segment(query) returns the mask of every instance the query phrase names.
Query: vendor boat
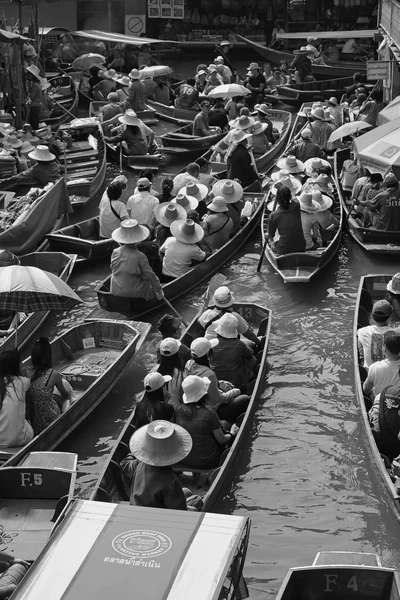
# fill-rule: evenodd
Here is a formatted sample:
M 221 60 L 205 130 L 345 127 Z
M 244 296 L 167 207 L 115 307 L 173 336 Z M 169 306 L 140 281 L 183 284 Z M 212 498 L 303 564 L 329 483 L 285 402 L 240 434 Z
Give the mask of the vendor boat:
M 52 111 L 58 115 L 49 117 L 46 122 L 53 130 L 58 128 L 62 124 L 71 121 L 74 117 L 77 111 L 79 102 L 78 89 L 74 79 L 68 75 L 63 75 L 52 78 L 48 80 L 51 86 L 49 89 L 48 94 L 57 107 Z
M 138 171 L 147 168 L 157 171 L 163 156 L 157 143 L 153 142 L 150 152 L 145 155 L 127 155 L 123 153 L 121 154 L 121 146 L 107 142 L 106 144 L 108 156 L 114 161 L 120 165 L 122 157 L 122 166 L 131 170 Z
M 99 236 L 100 227 L 99 222 L 99 217 L 96 217 L 56 230 L 47 235 L 48 247 L 53 251 L 58 251 L 72 253 L 78 255 L 78 261 L 90 259 L 102 260 L 110 256 L 113 250 L 117 245 L 113 239 L 101 239 Z
M 154 125 L 158 123 L 158 119 L 156 117 L 155 110 L 149 109 L 141 111 L 135 111 L 138 118 L 144 123 L 149 126 Z M 89 117 L 96 117 L 100 118 L 101 112 L 99 110 L 109 102 L 103 101 L 95 101 L 91 100 L 89 107 Z
M 348 87 L 354 84 L 353 77 L 345 77 L 343 78 L 322 80 L 318 81 L 296 84 L 280 85 L 276 86 L 276 98 L 280 101 L 288 105 L 299 106 L 307 102 L 328 101 L 332 96 L 339 100 L 339 101 L 346 92 Z M 372 89 L 372 86 L 366 83 L 366 76 L 363 76 L 361 80 L 368 90 Z
M 182 156 L 182 154 L 200 154 L 213 145 L 219 142 L 228 132 L 221 132 L 211 135 L 202 137 L 193 135 L 193 124 L 189 124 L 183 126 L 178 129 L 160 136 L 163 154 L 166 154 Z
M 189 110 L 185 109 L 177 108 L 173 105 L 165 105 L 156 101 L 148 99 L 146 103 L 149 109 L 154 110 L 156 115 L 159 119 L 174 123 L 178 125 L 184 125 L 189 123 L 193 123 L 194 117 L 198 114 L 198 110 Z

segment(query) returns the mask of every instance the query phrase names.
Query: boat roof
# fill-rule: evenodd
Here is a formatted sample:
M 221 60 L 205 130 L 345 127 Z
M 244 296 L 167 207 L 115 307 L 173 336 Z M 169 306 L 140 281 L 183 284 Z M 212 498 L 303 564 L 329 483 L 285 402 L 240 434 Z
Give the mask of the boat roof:
M 135 596 L 155 600 L 181 600 L 189 597 L 193 600 L 217 600 L 230 566 L 240 544 L 248 530 L 249 518 L 238 516 L 138 507 L 124 503 L 118 504 L 76 500 L 56 531 L 47 546 L 14 594 L 12 600 L 42 600 L 51 588 L 51 600 L 105 600 Z
M 163 43 L 172 44 L 179 42 L 169 41 L 151 38 L 130 36 L 122 34 L 115 33 L 97 30 L 79 30 L 77 31 L 71 32 L 71 35 L 76 36 L 84 37 L 98 41 L 107 41 L 132 45 L 141 46 L 147 44 L 161 44 Z
M 295 40 L 296 39 L 307 39 L 309 36 L 319 40 L 324 39 L 351 39 L 372 38 L 376 35 L 380 34 L 379 30 L 375 29 L 373 30 L 361 30 L 339 31 L 315 31 L 305 32 L 277 33 L 277 39 Z
M 65 32 L 69 32 L 71 31 L 67 28 L 61 27 L 40 27 L 39 30 L 39 35 L 44 36 L 44 35 L 48 35 L 50 33 Z

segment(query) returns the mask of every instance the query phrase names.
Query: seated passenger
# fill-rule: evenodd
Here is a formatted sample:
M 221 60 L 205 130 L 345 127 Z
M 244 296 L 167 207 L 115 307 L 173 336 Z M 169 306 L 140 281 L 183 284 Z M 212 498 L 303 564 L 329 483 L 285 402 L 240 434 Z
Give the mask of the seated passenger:
M 233 225 L 232 219 L 229 216 L 229 210 L 223 197 L 218 195 L 207 207 L 207 214 L 203 220 L 203 227 L 205 234 L 204 240 L 210 245 L 213 251 L 217 250 L 223 246 L 228 242 Z
M 228 216 L 232 219 L 233 225 L 231 236 L 232 236 L 240 229 L 241 212 L 244 206 L 243 197 L 243 186 L 237 181 L 227 179 L 220 180 L 213 185 L 212 192 L 215 197 L 222 197 L 226 202 L 228 209 Z
M 154 192 L 151 181 L 146 177 L 140 177 L 137 182 L 137 188 L 135 188 L 134 193 L 127 201 L 127 210 L 131 219 L 136 219 L 140 225 L 145 225 L 151 227 L 155 226 L 156 220 L 154 211 L 157 206 L 159 206 L 159 201 Z
M 137 244 L 149 237 L 150 232 L 146 227 L 139 225 L 137 221 L 133 219 L 125 219 L 119 228 L 112 232 L 112 238 L 119 244 L 119 248 L 114 250 L 111 257 L 111 282 L 110 289 L 112 294 L 117 296 L 142 299 L 147 301 L 156 298 L 160 300 L 163 298 L 163 291 L 159 280 L 151 268 L 145 255 L 137 249 Z
M 158 320 L 157 327 L 163 339 L 168 338 L 181 339 L 182 319 L 176 316 L 166 314 Z M 183 371 L 187 361 L 189 360 L 191 356 L 189 347 L 180 342 L 178 352 L 180 359 L 180 369 Z M 156 357 L 158 364 L 160 361 L 160 341 L 156 347 Z
M 228 382 L 224 381 L 219 382 L 214 372 L 210 367 L 210 360 L 213 355 L 213 348 L 219 344 L 218 339 L 196 338 L 190 345 L 191 358 L 186 364 L 184 374 L 185 379 L 190 375 L 194 375 L 209 379 L 210 383 L 206 400 L 206 407 L 216 412 L 219 418 L 230 423 L 236 422 L 237 418 L 246 411 L 250 400 L 249 396 L 242 394 L 239 388 L 236 388 Z
M 400 430 L 400 384 L 388 386 L 379 394 L 375 398 L 374 404 L 369 412 L 370 420 L 375 441 L 381 454 L 383 454 L 391 461 L 399 455 L 400 451 L 400 442 L 399 438 Z
M 318 246 L 317 242 L 319 235 L 319 231 L 315 212 L 316 214 L 319 210 L 319 204 L 313 200 L 311 193 L 304 192 L 299 196 L 299 201 L 301 212 L 301 220 L 303 233 L 306 243 L 306 251 L 315 250 Z
M 197 246 L 197 242 L 203 239 L 204 235 L 204 231 L 201 226 L 197 224 L 191 219 L 173 221 L 170 229 L 173 237 L 167 239 L 160 249 L 160 253 L 163 257 L 163 263 L 162 272 L 166 280 L 170 281 L 187 273 L 193 267 L 193 261 L 200 262 L 206 259 L 206 254 Z
M 301 130 L 300 135 L 301 139 L 297 141 L 291 146 L 289 151 L 291 155 L 295 156 L 300 162 L 304 162 L 311 158 L 324 158 L 326 157 L 325 153 L 321 147 L 311 141 L 312 136 L 312 132 L 309 128 L 305 128 Z
M 123 179 L 112 181 L 102 196 L 99 207 L 100 214 L 99 217 L 99 226 L 100 224 L 99 235 L 100 239 L 107 239 L 111 238 L 113 231 L 120 227 L 122 221 L 128 219 L 129 217 L 125 203 L 120 200 L 123 191 L 126 187 L 127 180 L 122 175 Z
M 111 119 L 117 115 L 121 114 L 121 107 L 119 103 L 119 98 L 118 93 L 114 92 L 110 92 L 107 97 L 108 104 L 104 105 L 101 109 L 102 120 L 107 121 Z
M 383 349 L 384 359 L 371 364 L 368 371 L 368 376 L 363 385 L 363 389 L 364 393 L 372 398 L 381 393 L 386 387 L 400 384 L 400 378 L 399 372 L 400 362 L 400 332 L 395 330 L 389 330 L 384 333 L 383 342 Z
M 55 183 L 60 177 L 60 165 L 56 158 L 55 154 L 50 152 L 48 146 L 42 145 L 38 145 L 33 151 L 29 152 L 28 157 L 36 163 L 27 169 L 3 181 L 1 185 L 1 190 L 14 190 L 20 186 L 43 187 L 50 183 Z
M 26 418 L 26 406 L 25 397 L 30 385 L 29 378 L 20 376 L 21 366 L 20 356 L 17 349 L 9 351 L 5 351 L 0 354 L 0 447 L 5 448 L 15 446 L 23 446 L 32 440 L 34 434 L 32 427 Z
M 198 106 L 199 92 L 195 87 L 196 82 L 194 78 L 188 78 L 186 82 L 180 85 L 177 92 L 177 97 L 175 101 L 175 107 L 188 110 L 196 110 Z
M 32 368 L 30 370 L 30 386 L 27 396 L 28 412 L 35 436 L 42 431 L 56 419 L 60 416 L 63 410 L 63 405 L 65 401 L 70 401 L 72 393 L 72 386 L 63 378 L 60 373 L 52 367 L 52 350 L 51 345 L 48 339 L 44 337 L 40 337 L 36 341 L 32 348 L 31 357 Z
M 30 566 L 29 562 L 17 558 L 13 555 L 2 551 L 0 554 L 0 600 L 8 600 L 11 596 L 18 585 L 20 583 L 27 572 Z
M 394 173 L 389 173 L 385 175 L 382 191 L 377 194 L 374 198 L 365 201 L 366 208 L 363 215 L 363 227 L 371 227 L 385 231 L 396 231 L 400 232 L 400 193 L 398 181 Z
M 183 398 L 183 404 L 176 408 L 174 418 L 175 422 L 186 430 L 191 436 L 193 443 L 191 451 L 181 462 L 189 468 L 202 469 L 211 469 L 218 466 L 224 445 L 231 443 L 238 430 L 237 425 L 233 425 L 230 432 L 223 431 L 219 418 L 215 412 L 206 407 L 208 393 L 210 382 L 209 378 L 190 375 L 182 382 Z
M 216 102 L 211 110 L 208 115 L 210 127 L 215 128 L 219 128 L 222 132 L 228 129 L 228 118 L 225 112 L 225 107 L 223 102 Z
M 262 103 L 262 104 L 254 106 L 257 112 L 255 117 L 257 121 L 267 125 L 265 132 L 265 134 L 269 142 L 272 144 L 279 138 L 279 134 L 276 129 L 274 131 L 273 123 L 270 118 L 270 106 L 266 104 Z
M 207 186 L 198 182 L 188 182 L 185 186 L 181 188 L 179 193 L 176 197 L 176 201 L 182 205 L 187 211 L 190 210 L 196 210 L 200 217 L 201 218 L 206 214 L 207 210 L 207 205 L 206 203 L 209 192 Z M 191 202 L 190 209 L 185 205 L 187 204 L 180 202 L 181 194 L 190 198 L 194 198 L 197 202 L 197 207 Z
M 210 365 L 219 380 L 226 380 L 243 391 L 245 391 L 249 382 L 252 378 L 252 373 L 256 362 L 252 350 L 244 342 L 240 340 L 238 330 L 239 322 L 234 315 L 226 312 L 216 323 L 216 327 L 215 331 L 218 337 L 219 343 L 214 349 Z
M 306 247 L 305 238 L 303 232 L 300 206 L 299 202 L 291 197 L 291 191 L 287 188 L 283 187 L 278 190 L 276 195 L 277 209 L 270 214 L 268 221 L 268 242 L 272 250 L 277 254 L 287 254 L 295 252 L 304 252 Z M 277 232 L 280 238 L 275 242 L 274 238 Z
M 358 350 L 360 362 L 364 367 L 369 368 L 372 363 L 382 360 L 383 356 L 383 339 L 385 332 L 390 329 L 388 323 L 393 311 L 391 304 L 386 300 L 380 300 L 374 303 L 372 311 L 372 316 L 373 324 L 361 328 L 357 330 Z
M 155 366 L 155 371 L 165 376 L 170 376 L 171 379 L 167 385 L 167 394 L 166 399 L 174 408 L 180 404 L 181 404 L 181 386 L 183 379 L 182 355 L 180 352 L 181 341 L 175 338 L 164 338 L 161 342 L 159 346 L 158 360 L 159 364 Z
M 155 217 L 159 224 L 156 227 L 156 239 L 161 248 L 166 239 L 172 236 L 170 229 L 170 225 L 175 221 L 179 220 L 186 219 L 187 215 L 186 210 L 180 204 L 172 202 L 168 204 L 164 203 L 155 207 L 154 212 Z
M 324 195 L 318 190 L 311 191 L 312 201 L 317 203 L 319 210 L 315 213 L 315 217 L 320 229 L 320 234 L 323 242 L 329 241 L 331 238 L 328 231 L 335 231 L 339 228 L 340 222 L 329 209 L 333 206 L 333 199 L 326 195 Z
M 104 141 L 116 144 L 121 143 L 122 145 L 124 154 L 130 156 L 135 155 L 146 155 L 148 152 L 148 142 L 140 126 L 140 121 L 133 110 L 128 109 L 123 116 L 119 117 L 118 119 L 121 124 L 125 126 L 114 129 L 111 136 L 104 136 Z
M 254 156 L 257 157 L 261 156 L 266 153 L 270 146 L 270 143 L 268 139 L 265 134 L 267 127 L 267 123 L 256 122 L 254 126 L 251 142 Z
M 392 315 L 388 323 L 397 327 L 400 323 L 400 273 L 396 273 L 388 283 L 386 287 L 387 291 L 386 298 L 385 298 L 391 305 L 393 310 Z
M 217 131 L 213 128 L 210 128 L 208 115 L 210 111 L 211 107 L 209 100 L 203 100 L 200 104 L 200 112 L 196 114 L 193 123 L 193 136 L 201 137 L 205 137 L 213 135 Z
M 144 387 L 145 391 L 143 396 L 136 406 L 134 418 L 132 422 L 135 428 L 137 429 L 153 421 L 161 419 L 167 421 L 171 421 L 174 413 L 174 409 L 172 405 L 167 402 L 166 395 L 166 384 L 172 379 L 170 375 L 164 376 L 157 372 L 151 372 L 144 378 Z
M 359 175 L 360 168 L 357 160 L 355 157 L 354 153 L 350 153 L 350 159 L 344 161 L 340 175 L 340 179 L 343 190 L 349 192 L 353 192 L 353 187 L 356 182 Z

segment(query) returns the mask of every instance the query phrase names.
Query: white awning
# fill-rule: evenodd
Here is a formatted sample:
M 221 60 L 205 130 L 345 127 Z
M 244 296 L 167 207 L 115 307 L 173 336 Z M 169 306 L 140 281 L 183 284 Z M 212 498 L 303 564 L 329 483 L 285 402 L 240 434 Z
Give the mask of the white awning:
M 363 30 L 341 31 L 319 31 L 303 32 L 281 33 L 277 33 L 277 39 L 285 39 L 289 40 L 304 39 L 311 37 L 315 38 L 319 40 L 324 39 L 355 39 L 368 38 L 373 39 L 375 35 L 379 35 L 379 30 L 375 29 L 373 30 Z
M 108 41 L 116 43 L 126 44 L 140 46 L 147 44 L 177 44 L 178 42 L 150 38 L 129 36 L 122 34 L 108 32 L 97 30 L 80 30 L 78 31 L 71 32 L 71 35 L 83 37 L 99 41 Z

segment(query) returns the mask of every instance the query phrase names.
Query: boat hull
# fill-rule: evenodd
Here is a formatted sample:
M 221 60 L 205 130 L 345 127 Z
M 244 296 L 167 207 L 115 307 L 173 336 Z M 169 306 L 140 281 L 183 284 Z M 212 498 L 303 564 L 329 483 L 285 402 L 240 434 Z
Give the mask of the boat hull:
M 200 154 L 205 151 L 225 137 L 226 133 L 221 132 L 210 136 L 200 137 L 192 135 L 193 127 L 191 124 L 182 127 L 177 130 L 171 132 L 160 136 L 160 139 L 163 146 L 163 152 L 167 154 L 171 154 L 180 156 L 184 153 L 189 154 Z
M 66 75 L 55 77 L 48 80 L 52 87 L 53 88 L 70 86 L 70 95 L 56 98 L 57 103 L 64 108 L 60 108 L 60 115 L 46 119 L 46 123 L 51 126 L 52 130 L 56 130 L 59 126 L 72 120 L 77 113 L 79 102 L 79 95 L 77 87 L 72 77 Z
M 58 230 L 56 230 L 46 236 L 50 250 L 76 254 L 79 258 L 88 259 L 104 259 L 110 256 L 113 250 L 118 245 L 111 239 L 99 239 L 99 218 L 95 217 Z
M 150 109 L 154 110 L 156 115 L 159 119 L 174 123 L 178 125 L 184 125 L 193 122 L 194 118 L 198 112 L 189 110 L 175 108 L 174 106 L 168 106 L 157 102 L 152 100 L 147 100 L 147 105 Z

